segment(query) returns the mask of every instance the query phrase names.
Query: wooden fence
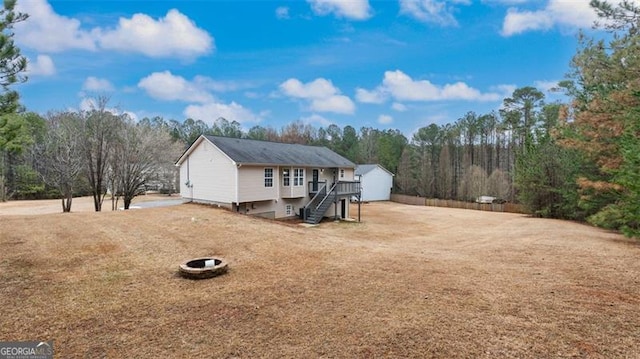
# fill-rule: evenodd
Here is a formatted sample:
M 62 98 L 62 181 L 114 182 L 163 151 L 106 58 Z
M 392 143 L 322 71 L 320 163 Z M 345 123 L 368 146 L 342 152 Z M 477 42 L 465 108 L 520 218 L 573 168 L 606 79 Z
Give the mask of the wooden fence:
M 517 213 L 527 213 L 521 205 L 509 203 L 499 204 L 484 204 L 472 202 L 467 202 L 452 200 L 433 199 L 421 197 L 396 194 L 391 194 L 391 201 L 404 204 L 415 205 L 466 209 L 500 212 Z

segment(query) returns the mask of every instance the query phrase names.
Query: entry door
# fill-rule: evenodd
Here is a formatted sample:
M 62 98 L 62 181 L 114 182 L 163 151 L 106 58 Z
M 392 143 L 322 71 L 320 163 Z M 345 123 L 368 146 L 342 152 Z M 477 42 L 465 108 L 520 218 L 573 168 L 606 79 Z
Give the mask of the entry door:
M 344 219 L 346 218 L 346 199 L 342 199 L 341 202 L 341 218 Z
M 318 190 L 319 174 L 319 170 L 317 169 L 313 169 L 312 172 L 312 190 L 313 192 L 317 192 Z

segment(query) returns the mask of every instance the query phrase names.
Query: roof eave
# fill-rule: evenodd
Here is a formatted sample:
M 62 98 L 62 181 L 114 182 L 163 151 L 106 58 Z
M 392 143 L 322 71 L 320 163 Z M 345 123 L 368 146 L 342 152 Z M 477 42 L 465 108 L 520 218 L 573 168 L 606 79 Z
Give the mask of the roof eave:
M 184 161 L 189 154 L 192 153 L 195 148 L 205 139 L 204 135 L 200 135 L 183 153 L 178 159 L 175 164 L 175 166 L 180 166 Z

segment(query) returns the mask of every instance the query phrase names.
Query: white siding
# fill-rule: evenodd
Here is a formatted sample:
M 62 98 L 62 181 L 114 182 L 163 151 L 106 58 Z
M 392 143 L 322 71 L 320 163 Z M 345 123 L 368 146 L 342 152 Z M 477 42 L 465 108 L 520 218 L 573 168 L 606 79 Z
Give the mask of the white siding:
M 239 194 L 238 202 L 248 202 L 270 200 L 278 199 L 278 193 L 280 186 L 280 169 L 276 166 L 245 166 L 240 167 L 238 171 L 238 181 L 239 185 L 238 196 Z M 273 187 L 265 187 L 265 168 L 273 168 Z
M 343 178 L 339 178 L 339 180 L 344 181 L 354 181 L 354 176 L 355 176 L 353 168 L 344 168 L 344 173 L 343 171 L 344 176 Z
M 363 175 L 361 179 L 362 195 L 362 201 L 384 201 L 390 199 L 390 194 L 393 183 L 393 176 L 383 169 L 377 166 L 376 168 Z
M 309 174 L 309 169 L 300 167 L 285 167 L 280 167 L 279 174 L 280 198 L 297 198 L 304 197 L 308 194 L 307 187 L 307 182 Z M 304 174 L 302 185 L 295 186 L 294 170 L 303 168 L 303 176 Z M 283 170 L 288 169 L 290 174 L 289 179 L 289 186 L 284 186 Z
M 193 196 L 191 190 L 191 183 L 189 180 L 189 167 L 190 165 L 189 161 L 189 157 L 179 166 L 180 190 L 180 194 L 182 198 L 192 198 Z
M 189 155 L 180 166 L 180 192 L 182 197 L 186 198 L 190 198 L 196 201 L 201 201 L 221 203 L 230 203 L 235 202 L 236 186 L 236 166 L 232 161 L 217 148 L 204 139 Z M 187 180 L 192 187 L 187 186 Z

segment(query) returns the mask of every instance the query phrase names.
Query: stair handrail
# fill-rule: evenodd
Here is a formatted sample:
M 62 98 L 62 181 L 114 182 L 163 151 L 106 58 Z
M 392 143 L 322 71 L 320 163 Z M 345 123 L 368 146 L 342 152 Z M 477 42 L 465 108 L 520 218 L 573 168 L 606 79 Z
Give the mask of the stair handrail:
M 317 199 L 321 194 L 323 197 L 326 192 L 326 189 L 327 183 L 324 183 L 318 190 L 316 194 L 314 196 L 304 207 L 305 208 L 309 208 Z
M 325 200 L 331 196 L 333 194 L 334 194 L 335 189 L 338 184 L 338 182 L 335 182 L 331 188 L 320 202 L 314 209 L 316 210 L 321 207 Z

